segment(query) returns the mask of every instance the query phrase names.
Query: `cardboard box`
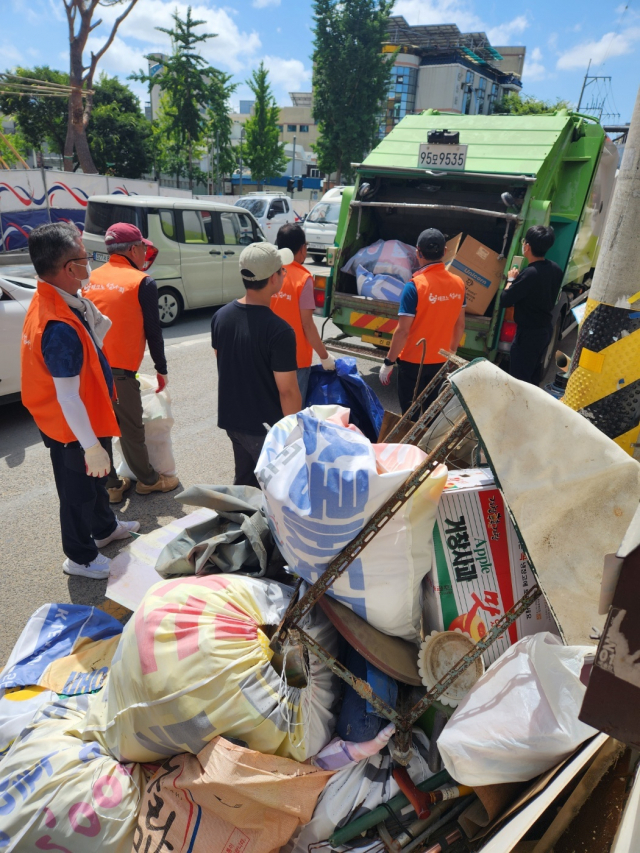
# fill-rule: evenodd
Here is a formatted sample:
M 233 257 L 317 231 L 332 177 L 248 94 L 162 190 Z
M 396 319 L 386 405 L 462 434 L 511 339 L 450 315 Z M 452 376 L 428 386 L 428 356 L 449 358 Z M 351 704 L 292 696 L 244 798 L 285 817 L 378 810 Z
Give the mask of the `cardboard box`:
M 451 473 L 440 501 L 433 536 L 433 558 L 432 569 L 425 579 L 423 609 L 425 634 L 435 630 L 452 630 L 459 628 L 477 642 L 487 631 L 536 581 L 526 556 L 523 551 L 500 490 L 496 487 L 490 469 L 470 469 Z M 484 654 L 485 665 L 492 663 L 512 644 L 523 637 L 543 631 L 559 633 L 551 612 L 544 598 L 540 597 Z
M 465 283 L 467 304 L 466 313 L 477 315 L 483 315 L 497 290 L 503 275 L 506 262 L 505 258 L 500 259 L 498 254 L 468 235 L 448 265 L 448 269 L 453 273 L 460 276 Z

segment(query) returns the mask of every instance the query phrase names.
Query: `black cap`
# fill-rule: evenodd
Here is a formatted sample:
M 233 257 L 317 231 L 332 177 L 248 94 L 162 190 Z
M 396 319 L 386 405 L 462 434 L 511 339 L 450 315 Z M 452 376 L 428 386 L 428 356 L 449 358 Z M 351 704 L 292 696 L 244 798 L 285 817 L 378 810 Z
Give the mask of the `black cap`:
M 438 259 L 444 255 L 446 241 L 444 235 L 437 229 L 430 228 L 424 230 L 419 236 L 417 242 L 417 247 L 425 258 L 434 259 Z

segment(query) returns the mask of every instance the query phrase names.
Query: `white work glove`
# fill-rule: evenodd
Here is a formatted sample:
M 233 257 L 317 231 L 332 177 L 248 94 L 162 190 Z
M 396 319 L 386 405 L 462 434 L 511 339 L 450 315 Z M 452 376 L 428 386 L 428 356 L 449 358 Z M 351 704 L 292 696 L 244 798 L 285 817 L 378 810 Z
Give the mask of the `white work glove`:
M 96 443 L 84 451 L 86 471 L 89 476 L 96 477 L 104 477 L 108 475 L 111 468 L 111 463 L 109 455 L 100 443 Z
M 386 386 L 390 384 L 392 371 L 393 371 L 395 364 L 390 365 L 383 365 L 380 371 L 379 376 L 380 381 L 382 385 Z
M 336 370 L 335 360 L 331 354 L 327 354 L 327 358 L 320 360 L 322 366 L 325 371 L 332 371 Z
M 157 373 L 158 388 L 156 389 L 156 393 L 160 393 L 168 384 L 168 375 L 164 374 Z

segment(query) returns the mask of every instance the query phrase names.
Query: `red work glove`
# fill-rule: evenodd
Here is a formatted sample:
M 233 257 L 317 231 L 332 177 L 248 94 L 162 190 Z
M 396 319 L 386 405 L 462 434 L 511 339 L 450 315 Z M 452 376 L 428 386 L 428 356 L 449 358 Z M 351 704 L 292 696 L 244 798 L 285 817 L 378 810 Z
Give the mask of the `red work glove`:
M 168 382 L 168 376 L 163 374 L 157 373 L 157 377 L 158 387 L 155 393 L 160 393 L 167 386 Z

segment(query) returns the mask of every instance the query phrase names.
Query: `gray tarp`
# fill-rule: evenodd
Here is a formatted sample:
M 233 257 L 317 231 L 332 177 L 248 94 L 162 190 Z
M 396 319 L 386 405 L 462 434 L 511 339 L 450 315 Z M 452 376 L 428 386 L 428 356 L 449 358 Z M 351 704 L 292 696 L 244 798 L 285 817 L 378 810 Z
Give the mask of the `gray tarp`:
M 217 514 L 214 518 L 186 529 L 162 549 L 156 564 L 156 569 L 161 576 L 166 578 L 178 575 L 184 575 L 239 572 L 260 578 L 266 574 L 274 551 L 279 556 L 262 509 L 263 499 L 261 490 L 247 486 L 197 485 L 187 489 L 175 498 L 181 503 L 215 510 Z

